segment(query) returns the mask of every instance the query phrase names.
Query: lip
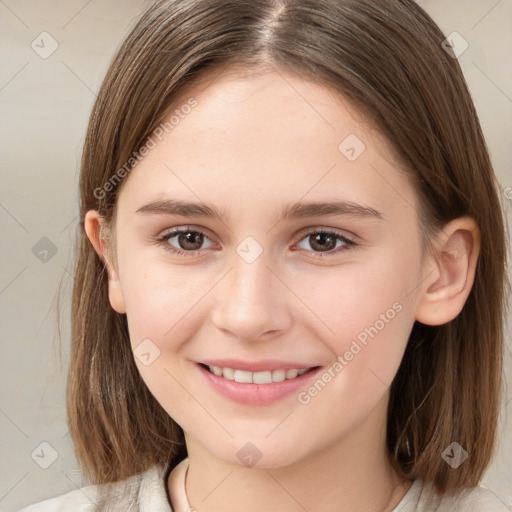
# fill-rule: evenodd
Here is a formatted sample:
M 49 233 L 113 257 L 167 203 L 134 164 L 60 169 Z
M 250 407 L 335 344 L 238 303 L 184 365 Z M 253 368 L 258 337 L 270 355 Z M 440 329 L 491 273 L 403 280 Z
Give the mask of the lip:
M 224 368 L 229 368 L 252 372 L 269 371 L 283 369 L 287 370 L 292 369 L 308 369 L 317 365 L 309 365 L 297 362 L 273 360 L 265 360 L 254 362 L 248 362 L 240 360 L 230 359 L 213 359 L 201 361 L 202 364 L 209 366 L 216 366 Z
M 232 361 L 228 364 L 228 360 L 218 361 L 213 362 L 195 363 L 201 376 L 205 379 L 206 383 L 217 392 L 223 396 L 231 400 L 240 404 L 254 406 L 263 406 L 272 404 L 298 391 L 306 386 L 307 382 L 313 378 L 322 368 L 321 366 L 315 367 L 306 367 L 302 365 L 293 366 L 287 365 L 276 366 L 275 363 L 269 364 L 271 362 L 249 363 L 243 364 L 239 361 L 236 362 Z M 248 371 L 261 371 L 274 369 L 313 368 L 304 374 L 293 379 L 267 384 L 239 383 L 214 374 L 202 365 L 210 365 L 233 368 Z

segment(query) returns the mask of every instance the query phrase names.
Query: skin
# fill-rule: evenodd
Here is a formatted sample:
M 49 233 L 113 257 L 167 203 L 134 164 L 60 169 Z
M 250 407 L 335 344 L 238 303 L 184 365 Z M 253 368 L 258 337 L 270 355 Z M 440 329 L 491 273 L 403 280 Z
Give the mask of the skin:
M 322 86 L 282 72 L 270 71 L 255 77 L 227 74 L 191 88 L 183 98 L 196 97 L 198 104 L 126 177 L 118 199 L 114 258 L 99 230 L 102 220 L 94 209 L 85 217 L 86 234 L 108 267 L 110 304 L 118 313 L 126 313 L 133 349 L 149 337 L 161 353 L 148 367 L 135 358 L 140 374 L 157 400 L 185 431 L 190 464 L 186 485 L 190 504 L 201 512 L 260 511 L 262 495 L 273 510 L 287 511 L 392 511 L 412 484 L 395 474 L 386 457 L 385 432 L 389 387 L 398 368 L 415 320 L 434 326 L 452 320 L 461 310 L 472 287 L 480 243 L 477 227 L 470 218 L 459 218 L 446 225 L 435 240 L 436 256 L 422 255 L 418 217 L 419 202 L 410 178 L 401 170 L 388 143 L 340 96 Z M 402 309 L 306 406 L 298 402 L 296 392 L 268 406 L 240 405 L 199 382 L 194 361 L 232 357 L 248 361 L 271 359 L 300 361 L 309 366 L 331 367 L 337 356 L 346 352 L 357 335 L 373 324 L 398 301 Z M 335 200 L 348 200 L 378 210 L 383 218 L 331 215 L 283 220 L 278 213 L 289 202 Z M 188 216 L 135 213 L 142 205 L 167 198 L 209 203 L 225 214 L 223 220 Z M 208 236 L 194 255 L 176 256 L 153 240 L 173 228 L 188 227 Z M 334 254 L 344 244 L 340 241 L 327 257 L 307 234 L 328 228 L 358 243 Z M 351 133 L 365 143 L 367 149 L 354 161 L 349 161 L 337 147 Z M 252 236 L 264 250 L 254 262 L 248 264 L 235 250 L 247 236 Z M 263 455 L 253 468 L 244 467 L 236 453 L 250 440 Z M 164 243 L 179 248 L 178 236 Z

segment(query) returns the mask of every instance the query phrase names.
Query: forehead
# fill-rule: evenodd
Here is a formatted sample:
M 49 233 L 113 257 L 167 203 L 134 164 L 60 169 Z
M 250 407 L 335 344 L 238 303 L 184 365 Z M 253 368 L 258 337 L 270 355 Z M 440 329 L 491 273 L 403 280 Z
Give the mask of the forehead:
M 158 137 L 152 134 L 155 145 L 132 172 L 120 199 L 128 195 L 132 201 L 142 201 L 165 196 L 187 199 L 208 199 L 227 211 L 238 204 L 254 212 L 254 204 L 270 207 L 281 202 L 294 202 L 307 195 L 309 199 L 331 199 L 338 197 L 353 201 L 361 200 L 379 210 L 395 208 L 399 199 L 409 211 L 415 200 L 410 183 L 386 141 L 342 95 L 320 84 L 275 70 L 256 75 L 227 73 L 208 78 L 187 89 L 163 118 Z M 232 203 L 226 205 L 226 198 L 232 198 Z

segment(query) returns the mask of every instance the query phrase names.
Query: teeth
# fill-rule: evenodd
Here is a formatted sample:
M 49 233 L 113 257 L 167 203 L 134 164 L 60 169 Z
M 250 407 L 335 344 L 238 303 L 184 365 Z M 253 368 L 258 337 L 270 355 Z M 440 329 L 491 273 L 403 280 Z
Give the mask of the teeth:
M 299 373 L 299 370 L 293 369 L 286 371 L 286 379 L 291 379 L 297 377 Z
M 222 376 L 222 368 L 215 366 L 210 366 L 209 368 L 211 372 L 213 372 L 215 375 Z
M 258 372 L 252 373 L 252 382 L 258 384 L 268 384 L 272 382 L 272 372 L 270 371 L 260 371 L 262 372 Z
M 234 370 L 234 379 L 236 382 L 243 383 L 252 383 L 252 373 L 247 371 L 238 370 Z M 224 369 L 224 373 L 225 371 L 227 369 Z
M 227 379 L 242 383 L 268 384 L 280 382 L 292 379 L 302 375 L 308 370 L 306 369 L 288 369 L 290 370 L 281 369 L 270 371 L 251 372 L 229 368 L 223 368 L 216 366 L 208 366 L 210 372 L 218 376 L 222 376 Z

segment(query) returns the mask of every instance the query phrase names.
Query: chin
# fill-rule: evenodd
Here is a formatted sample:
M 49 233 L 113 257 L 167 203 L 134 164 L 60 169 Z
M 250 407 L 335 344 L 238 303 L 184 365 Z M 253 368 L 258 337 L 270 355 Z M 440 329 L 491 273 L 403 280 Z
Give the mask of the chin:
M 260 442 L 256 441 L 253 442 L 245 440 L 230 440 L 230 446 L 219 449 L 218 441 L 214 448 L 209 450 L 214 456 L 229 464 L 237 466 L 241 468 L 272 469 L 283 468 L 294 464 L 300 461 L 308 455 L 304 452 L 299 452 L 296 445 L 301 443 L 294 443 L 294 447 L 283 443 L 276 444 L 275 442 L 271 443 L 263 437 Z

